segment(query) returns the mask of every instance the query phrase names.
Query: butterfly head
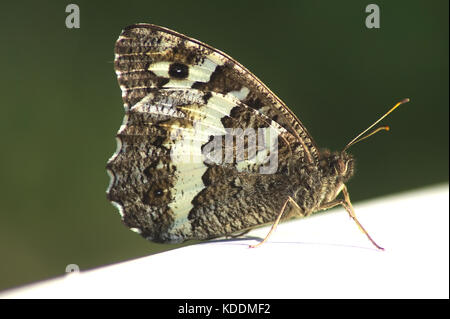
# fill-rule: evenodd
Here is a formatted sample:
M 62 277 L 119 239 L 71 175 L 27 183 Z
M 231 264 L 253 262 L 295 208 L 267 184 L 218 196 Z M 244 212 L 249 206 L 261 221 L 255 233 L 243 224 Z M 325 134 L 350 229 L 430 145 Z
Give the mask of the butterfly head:
M 345 152 L 341 152 L 336 155 L 334 164 L 336 173 L 343 178 L 344 181 L 346 181 L 351 177 L 353 176 L 354 172 L 354 160 L 352 155 Z
M 322 153 L 322 157 L 320 162 L 320 166 L 325 174 L 325 175 L 330 176 L 335 176 L 339 181 L 344 183 L 352 177 L 354 173 L 354 160 L 352 155 L 345 152 L 346 151 L 338 152 L 331 152 L 326 150 Z

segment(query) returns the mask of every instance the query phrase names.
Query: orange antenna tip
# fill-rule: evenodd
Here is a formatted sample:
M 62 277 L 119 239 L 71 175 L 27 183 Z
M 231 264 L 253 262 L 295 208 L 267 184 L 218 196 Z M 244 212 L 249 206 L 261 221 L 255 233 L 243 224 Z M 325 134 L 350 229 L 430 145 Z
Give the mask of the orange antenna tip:
M 396 104 L 387 112 L 371 125 L 365 130 L 362 132 L 346 145 L 343 150 L 344 151 L 356 143 L 365 139 L 382 130 L 390 131 L 390 127 L 388 126 L 383 126 L 376 129 L 370 133 L 366 135 L 363 134 L 365 134 L 377 124 L 392 112 L 399 106 L 404 103 L 410 102 L 410 98 L 405 98 Z

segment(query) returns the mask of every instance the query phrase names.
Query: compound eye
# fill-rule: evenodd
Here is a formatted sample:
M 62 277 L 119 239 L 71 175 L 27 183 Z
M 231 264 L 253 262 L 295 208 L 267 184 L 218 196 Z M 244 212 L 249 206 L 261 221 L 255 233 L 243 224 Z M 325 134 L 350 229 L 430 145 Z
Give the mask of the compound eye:
M 347 171 L 347 163 L 340 159 L 339 161 L 338 159 L 337 166 L 337 170 L 339 174 L 344 175 Z

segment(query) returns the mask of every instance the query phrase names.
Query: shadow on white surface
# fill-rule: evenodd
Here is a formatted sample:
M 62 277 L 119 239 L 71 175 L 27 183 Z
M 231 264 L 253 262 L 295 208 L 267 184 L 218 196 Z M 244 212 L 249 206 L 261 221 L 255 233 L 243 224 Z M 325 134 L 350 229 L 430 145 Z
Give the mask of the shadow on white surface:
M 267 243 L 256 249 L 247 248 L 266 235 L 269 227 L 260 228 L 249 233 L 248 237 L 229 240 L 216 240 L 91 270 L 65 275 L 54 279 L 2 292 L 0 298 L 449 298 L 449 185 L 439 186 L 365 202 L 355 205 L 356 214 L 375 240 L 384 247 L 385 251 L 377 250 L 358 229 L 343 209 L 338 208 L 307 218 L 280 224 Z

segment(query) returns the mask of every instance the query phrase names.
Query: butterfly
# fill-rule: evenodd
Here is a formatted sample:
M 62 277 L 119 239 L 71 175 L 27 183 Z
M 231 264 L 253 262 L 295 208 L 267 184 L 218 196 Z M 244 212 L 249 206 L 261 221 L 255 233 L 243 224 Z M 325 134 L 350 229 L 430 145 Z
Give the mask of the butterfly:
M 252 73 L 228 55 L 204 43 L 166 28 L 150 24 L 138 24 L 125 27 L 116 43 L 114 64 L 125 108 L 125 117 L 117 135 L 117 150 L 107 163 L 107 170 L 111 178 L 107 193 L 108 199 L 118 208 L 124 223 L 131 229 L 152 242 L 177 243 L 192 239 L 203 240 L 226 236 L 238 236 L 260 225 L 273 224 L 269 234 L 257 246 L 266 241 L 280 221 L 292 218 L 304 217 L 318 211 L 341 205 L 376 247 L 382 249 L 370 236 L 356 218 L 345 184 L 354 174 L 354 158 L 345 151 L 335 152 L 319 149 L 305 127 L 292 111 Z M 358 136 L 359 141 L 372 134 Z

